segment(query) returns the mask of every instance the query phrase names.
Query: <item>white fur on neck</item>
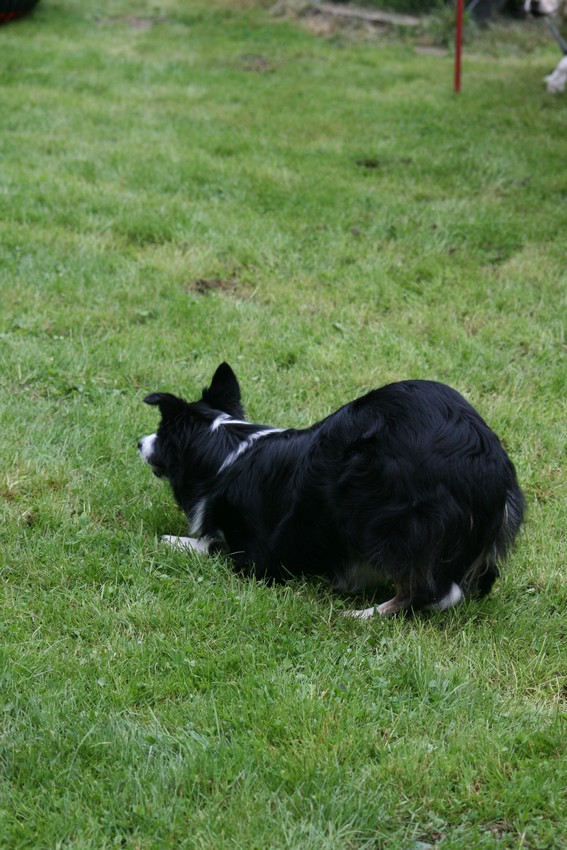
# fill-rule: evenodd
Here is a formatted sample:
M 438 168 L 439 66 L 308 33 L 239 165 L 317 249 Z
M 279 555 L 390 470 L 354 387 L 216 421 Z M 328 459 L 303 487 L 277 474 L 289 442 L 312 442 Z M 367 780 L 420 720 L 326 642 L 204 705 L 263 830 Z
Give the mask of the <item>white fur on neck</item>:
M 230 466 L 241 456 L 250 449 L 255 442 L 260 438 L 275 433 L 282 433 L 282 429 L 275 428 L 266 429 L 260 430 L 251 434 L 233 451 L 225 458 L 218 471 L 218 475 Z
M 232 418 L 228 413 L 222 413 L 214 419 L 211 425 L 211 431 L 216 431 L 220 426 L 224 425 L 239 424 L 247 425 L 251 424 L 246 421 Z
M 202 498 L 197 503 L 188 516 L 189 532 L 197 537 L 202 536 L 202 530 L 207 502 L 206 498 Z

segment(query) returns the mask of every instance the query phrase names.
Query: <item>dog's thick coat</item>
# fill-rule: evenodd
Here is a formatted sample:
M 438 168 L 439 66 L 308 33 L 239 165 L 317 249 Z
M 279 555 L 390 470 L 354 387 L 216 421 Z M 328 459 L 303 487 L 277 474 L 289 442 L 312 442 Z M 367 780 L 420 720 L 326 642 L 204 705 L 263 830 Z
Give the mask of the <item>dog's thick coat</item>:
M 396 587 L 396 597 L 377 608 L 381 614 L 408 609 L 451 607 L 465 595 L 488 593 L 498 573 L 497 562 L 505 555 L 522 522 L 524 501 L 512 464 L 499 440 L 479 415 L 455 390 L 437 382 L 413 380 L 392 384 L 362 396 L 308 429 L 275 429 L 245 422 L 237 379 L 228 364 L 221 364 L 199 402 L 188 403 L 167 393 L 153 393 L 143 400 L 159 407 L 162 418 L 157 434 L 142 439 L 138 448 L 158 476 L 168 479 L 178 502 L 188 518 L 190 529 L 205 545 L 181 538 L 188 546 L 202 550 L 220 548 L 231 556 L 236 569 L 271 581 L 296 575 L 327 576 L 338 590 L 355 593 L 390 580 Z M 374 608 L 359 614 L 368 616 Z

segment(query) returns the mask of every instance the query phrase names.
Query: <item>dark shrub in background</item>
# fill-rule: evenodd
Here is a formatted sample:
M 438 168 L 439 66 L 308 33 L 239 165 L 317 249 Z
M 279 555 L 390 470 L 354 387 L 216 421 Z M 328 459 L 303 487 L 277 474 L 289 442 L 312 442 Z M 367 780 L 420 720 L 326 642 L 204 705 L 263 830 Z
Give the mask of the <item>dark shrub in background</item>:
M 0 25 L 22 17 L 32 10 L 39 0 L 0 0 Z

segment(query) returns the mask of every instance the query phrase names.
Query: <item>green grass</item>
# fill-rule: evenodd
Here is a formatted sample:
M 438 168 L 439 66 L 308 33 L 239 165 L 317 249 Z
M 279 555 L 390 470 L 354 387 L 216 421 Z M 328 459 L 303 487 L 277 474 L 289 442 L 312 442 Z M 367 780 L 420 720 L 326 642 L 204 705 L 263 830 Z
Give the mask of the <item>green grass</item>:
M 0 651 L 0 848 L 21 848 L 171 848 L 457 850 L 472 848 L 545 850 L 565 846 L 565 482 L 565 295 L 567 280 L 567 100 L 548 96 L 540 80 L 558 60 L 553 44 L 524 51 L 504 33 L 477 38 L 466 52 L 461 96 L 451 93 L 452 58 L 417 54 L 410 42 L 358 40 L 340 32 L 325 40 L 262 9 L 229 3 L 44 0 L 29 20 L 0 29 L 0 310 L 0 552 L 2 609 Z M 136 440 L 156 428 L 155 412 L 141 404 L 144 394 L 159 389 L 195 396 L 223 358 L 237 369 L 250 418 L 279 425 L 305 425 L 373 386 L 408 376 L 444 380 L 462 391 L 500 434 L 518 469 L 528 499 L 529 521 L 492 597 L 436 616 L 362 623 L 339 616 L 352 603 L 321 585 L 297 582 L 275 589 L 234 577 L 223 560 L 193 558 L 162 548 L 158 535 L 185 530 L 168 490 L 155 482 L 137 458 Z

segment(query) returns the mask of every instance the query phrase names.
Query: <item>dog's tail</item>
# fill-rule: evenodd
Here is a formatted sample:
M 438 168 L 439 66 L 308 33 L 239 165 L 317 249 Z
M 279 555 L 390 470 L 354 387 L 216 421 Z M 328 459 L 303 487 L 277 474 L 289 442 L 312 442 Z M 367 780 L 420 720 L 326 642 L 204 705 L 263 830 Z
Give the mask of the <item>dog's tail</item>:
M 484 596 L 488 594 L 499 575 L 498 562 L 504 560 L 516 537 L 524 518 L 525 510 L 525 503 L 523 494 L 517 483 L 512 489 L 508 490 L 502 516 L 493 541 L 483 549 L 479 556 L 473 561 L 460 582 L 460 586 L 467 596 L 472 595 Z

